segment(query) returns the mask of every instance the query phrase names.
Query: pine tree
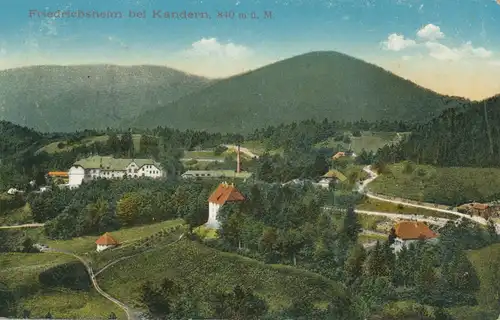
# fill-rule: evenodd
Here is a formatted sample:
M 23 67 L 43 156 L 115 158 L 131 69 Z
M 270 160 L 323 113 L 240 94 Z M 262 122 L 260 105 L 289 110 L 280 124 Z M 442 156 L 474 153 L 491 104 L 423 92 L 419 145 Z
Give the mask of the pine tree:
M 366 252 L 363 246 L 359 244 L 355 245 L 350 251 L 349 255 L 344 265 L 344 270 L 346 282 L 349 285 L 354 284 L 355 280 L 361 277 L 363 273 L 363 265 L 365 261 L 366 257 Z

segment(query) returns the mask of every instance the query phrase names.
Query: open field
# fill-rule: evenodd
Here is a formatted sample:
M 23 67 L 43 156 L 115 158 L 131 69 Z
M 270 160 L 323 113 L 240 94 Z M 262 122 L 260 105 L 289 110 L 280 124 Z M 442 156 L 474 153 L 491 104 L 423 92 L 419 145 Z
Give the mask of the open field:
M 221 252 L 189 240 L 183 240 L 172 246 L 158 246 L 155 251 L 151 251 L 125 261 L 105 270 L 100 281 L 101 286 L 106 292 L 131 305 L 136 305 L 139 297 L 138 288 L 148 279 L 158 284 L 164 277 L 169 277 L 189 287 L 197 294 L 205 296 L 221 290 L 229 290 L 237 284 L 246 285 L 255 290 L 257 294 L 266 299 L 271 309 L 275 310 L 289 306 L 292 300 L 298 299 L 305 294 L 313 298 L 319 304 L 331 301 L 332 297 L 344 294 L 340 285 L 316 274 L 286 266 L 269 265 L 234 254 Z M 207 309 L 206 305 L 201 308 Z
M 78 142 L 69 145 L 67 141 L 59 141 L 53 142 L 45 146 L 39 150 L 39 152 L 44 151 L 50 154 L 60 152 L 69 151 L 76 147 L 83 146 L 83 145 L 88 146 L 96 142 L 106 142 L 108 139 L 108 135 L 102 135 L 100 136 L 96 136 L 85 138 Z M 132 136 L 135 150 L 140 150 L 140 144 L 141 134 L 133 134 Z M 59 143 L 63 143 L 64 147 L 59 149 L 58 145 Z
M 500 292 L 498 288 L 498 275 L 500 272 L 500 244 L 495 244 L 478 250 L 472 250 L 468 252 L 468 257 L 475 269 L 480 281 L 480 288 L 476 295 L 478 305 L 469 307 L 466 306 L 453 308 L 449 310 L 457 320 L 494 319 L 497 319 L 500 309 L 498 305 L 498 296 Z
M 472 201 L 483 202 L 491 201 L 500 198 L 500 169 L 494 168 L 439 167 L 435 167 L 426 165 L 413 165 L 413 172 L 405 173 L 405 166 L 402 162 L 388 167 L 389 172 L 382 174 L 368 186 L 369 190 L 375 193 L 379 193 L 384 195 L 404 198 L 412 200 L 441 204 L 450 206 Z
M 251 140 L 247 141 L 244 141 L 241 145 L 241 146 L 246 148 L 257 155 L 261 156 L 262 155 L 267 151 L 270 155 L 277 154 L 281 154 L 283 153 L 283 149 L 281 148 L 273 150 L 266 150 L 266 148 L 263 142 L 259 141 Z
M 121 310 L 101 296 L 93 289 L 89 291 L 77 291 L 62 287 L 54 288 L 45 287 L 39 282 L 38 277 L 40 273 L 54 266 L 74 261 L 75 259 L 66 255 L 51 253 L 39 253 L 35 254 L 17 253 L 4 253 L 0 255 L 0 278 L 1 282 L 11 289 L 16 288 L 25 288 L 29 291 L 24 292 L 20 302 L 24 309 L 31 311 L 31 318 L 42 318 L 49 312 L 56 318 L 102 318 L 106 318 L 112 311 L 121 319 L 125 319 L 125 315 Z
M 169 220 L 154 224 L 139 226 L 128 228 L 124 228 L 111 232 L 111 235 L 119 242 L 124 245 L 131 242 L 147 237 L 163 229 L 172 227 L 185 223 L 181 218 L 176 220 Z M 100 235 L 95 236 L 86 236 L 74 238 L 70 240 L 46 240 L 44 244 L 46 244 L 50 247 L 57 249 L 70 251 L 76 253 L 94 252 L 96 247 L 95 242 Z
M 399 138 L 396 132 L 372 132 L 366 131 L 362 133 L 361 137 L 355 137 L 351 136 L 351 143 L 344 143 L 341 141 L 335 141 L 334 137 L 332 137 L 315 145 L 317 147 L 334 148 L 340 145 L 347 150 L 350 144 L 353 151 L 358 154 L 364 149 L 369 152 L 370 151 L 376 152 L 380 148 L 388 144 L 398 141 Z M 404 135 L 406 133 L 400 133 L 400 135 Z
M 366 197 L 363 202 L 357 205 L 355 209 L 370 211 L 384 212 L 391 213 L 399 214 L 420 215 L 428 217 L 435 217 L 444 218 L 452 220 L 458 219 L 458 216 L 451 214 L 431 210 L 422 208 L 410 207 L 396 204 Z

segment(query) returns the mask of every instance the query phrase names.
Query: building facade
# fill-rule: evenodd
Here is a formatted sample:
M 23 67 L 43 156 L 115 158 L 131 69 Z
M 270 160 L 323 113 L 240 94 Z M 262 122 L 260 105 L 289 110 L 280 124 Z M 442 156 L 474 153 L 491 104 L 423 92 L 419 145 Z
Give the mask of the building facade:
M 93 156 L 88 158 L 77 161 L 70 169 L 68 173 L 68 187 L 77 186 L 85 182 L 97 179 L 112 179 L 135 178 L 143 177 L 158 178 L 166 177 L 166 174 L 159 163 L 150 159 L 117 159 L 110 157 Z
M 209 204 L 209 215 L 207 223 L 206 222 L 205 227 L 217 229 L 221 226 L 217 218 L 221 207 L 225 204 L 229 202 L 240 202 L 245 201 L 245 197 L 240 193 L 233 184 L 229 185 L 229 184 L 225 182 L 220 184 L 216 190 L 212 193 L 208 200 Z

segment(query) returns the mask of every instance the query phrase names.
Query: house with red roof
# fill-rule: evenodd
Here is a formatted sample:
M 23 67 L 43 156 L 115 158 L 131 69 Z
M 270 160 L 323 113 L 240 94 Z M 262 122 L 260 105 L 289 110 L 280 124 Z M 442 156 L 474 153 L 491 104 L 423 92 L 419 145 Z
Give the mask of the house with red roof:
M 418 221 L 401 221 L 395 225 L 395 227 L 391 230 L 391 234 L 394 239 L 394 243 L 392 245 L 393 249 L 397 252 L 401 250 L 403 246 L 407 246 L 411 243 L 417 242 L 421 240 L 428 241 L 432 241 L 437 239 L 438 234 L 431 230 L 424 222 Z
M 95 242 L 97 246 L 96 251 L 99 252 L 111 248 L 113 248 L 119 245 L 118 241 L 112 237 L 110 233 L 106 233 L 99 238 Z
M 225 182 L 220 184 L 216 190 L 211 194 L 208 200 L 209 204 L 209 217 L 207 222 L 205 225 L 210 228 L 219 228 L 220 225 L 218 219 L 217 221 L 217 216 L 221 207 L 227 203 L 241 202 L 245 201 L 245 197 L 241 193 L 233 184 L 229 185 L 229 184 Z

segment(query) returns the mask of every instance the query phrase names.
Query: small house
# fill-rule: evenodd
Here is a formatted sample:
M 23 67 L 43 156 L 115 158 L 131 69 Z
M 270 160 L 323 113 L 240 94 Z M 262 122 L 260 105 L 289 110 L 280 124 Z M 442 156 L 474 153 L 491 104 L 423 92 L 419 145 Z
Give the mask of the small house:
M 420 221 L 402 221 L 397 223 L 395 227 L 391 229 L 391 236 L 394 241 L 392 245 L 395 252 L 399 252 L 403 247 L 403 246 L 407 246 L 411 243 L 417 242 L 423 240 L 427 241 L 437 239 L 438 235 L 433 231 L 424 223 Z
M 332 156 L 332 160 L 336 160 L 346 156 L 345 152 L 337 152 L 336 154 Z
M 487 204 L 479 203 L 467 203 L 469 204 L 464 204 L 458 207 L 458 212 L 468 214 L 475 216 L 479 216 L 483 218 L 488 219 L 493 216 L 497 214 L 497 209 L 499 209 L 494 206 L 491 206 Z
M 335 183 L 339 182 L 343 182 L 347 180 L 347 177 L 339 171 L 337 170 L 331 169 L 333 170 L 330 170 L 322 176 L 322 181 L 321 179 L 320 184 L 322 183 L 326 183 L 328 186 L 330 182 L 335 182 Z
M 99 238 L 95 242 L 97 246 L 96 251 L 99 252 L 111 248 L 113 248 L 119 245 L 118 241 L 113 238 L 109 233 L 106 233 Z

